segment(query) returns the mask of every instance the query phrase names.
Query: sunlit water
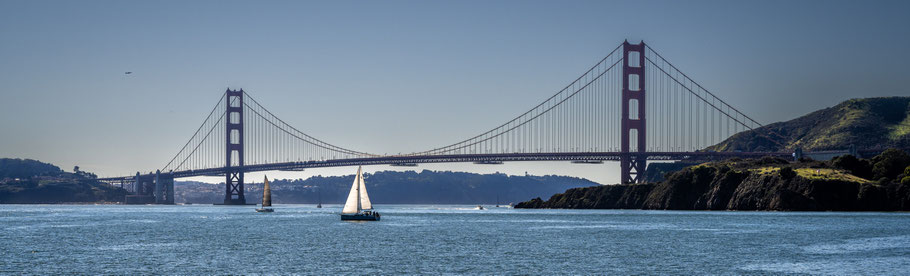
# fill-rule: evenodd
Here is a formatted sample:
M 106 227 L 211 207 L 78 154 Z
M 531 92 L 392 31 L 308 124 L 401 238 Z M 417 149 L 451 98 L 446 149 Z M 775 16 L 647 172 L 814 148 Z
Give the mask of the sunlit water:
M 340 222 L 340 205 L 317 209 L 310 205 L 277 205 L 275 213 L 255 213 L 252 207 L 229 207 L 205 205 L 179 206 L 102 206 L 0 205 L 0 274 L 112 273 L 117 274 L 524 274 L 749 274 L 907 274 L 910 269 L 910 213 L 695 212 L 612 210 L 517 210 L 501 208 L 474 211 L 472 206 L 377 206 L 383 215 L 381 222 Z

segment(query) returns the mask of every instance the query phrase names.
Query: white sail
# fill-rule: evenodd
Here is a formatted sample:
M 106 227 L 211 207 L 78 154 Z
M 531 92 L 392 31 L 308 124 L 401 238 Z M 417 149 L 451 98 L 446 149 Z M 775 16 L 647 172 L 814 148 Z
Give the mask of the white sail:
M 354 181 L 345 204 L 342 211 L 343 214 L 351 214 L 356 213 L 360 211 L 360 200 L 359 198 L 360 194 L 359 189 L 360 185 L 359 185 L 361 178 L 361 171 L 358 167 L 358 173 L 355 177 Z
M 360 170 L 358 170 L 359 188 L 361 207 L 363 209 L 372 209 L 371 201 L 370 200 L 365 187 L 365 183 L 362 174 L 360 174 Z

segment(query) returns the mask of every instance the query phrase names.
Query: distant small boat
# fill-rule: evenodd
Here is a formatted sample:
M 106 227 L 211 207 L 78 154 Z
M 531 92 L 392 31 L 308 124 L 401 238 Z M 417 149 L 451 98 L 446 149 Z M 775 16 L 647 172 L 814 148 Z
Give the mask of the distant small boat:
M 507 205 L 500 205 L 500 199 L 498 195 L 497 197 L 497 202 L 496 207 L 499 208 L 510 208 L 512 207 L 512 203 L 510 203 Z
M 318 202 L 316 208 L 322 208 L 321 201 L 321 191 L 320 189 L 319 191 L 317 187 L 317 198 Z
M 262 201 L 261 206 L 263 208 L 256 209 L 256 212 L 273 212 L 275 211 L 271 208 L 265 208 L 267 207 L 271 207 L 271 196 L 270 185 L 266 175 L 264 179 L 264 184 Z
M 479 210 L 485 210 L 485 208 L 481 205 L 476 205 L 478 206 L 474 209 Z
M 347 200 L 343 208 L 341 215 L 341 220 L 352 220 L 375 221 L 379 221 L 381 217 L 379 213 L 374 211 L 365 187 L 362 172 L 362 167 L 359 167 Z

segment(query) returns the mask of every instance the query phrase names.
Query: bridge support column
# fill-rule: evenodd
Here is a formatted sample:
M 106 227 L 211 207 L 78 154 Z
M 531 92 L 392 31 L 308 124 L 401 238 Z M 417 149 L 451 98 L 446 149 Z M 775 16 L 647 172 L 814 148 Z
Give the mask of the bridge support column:
M 623 65 L 621 123 L 621 154 L 620 158 L 621 172 L 621 183 L 638 183 L 643 182 L 646 168 L 646 139 L 645 68 L 645 45 L 643 41 L 636 45 L 625 41 L 623 45 Z
M 174 179 L 173 174 L 166 173 L 162 174 L 159 169 L 155 174 L 155 191 L 154 195 L 156 204 L 174 204 Z
M 154 195 L 156 204 L 160 204 L 164 201 L 164 197 L 162 193 L 163 189 L 161 175 L 160 170 L 156 170 L 155 175 L 155 180 L 154 178 L 155 186 Z
M 168 173 L 164 180 L 164 186 L 165 190 L 164 195 L 166 195 L 166 200 L 165 198 L 164 204 L 175 204 L 174 191 L 174 176 L 172 173 Z
M 134 179 L 134 189 L 133 194 L 126 196 L 124 200 L 125 204 L 150 204 L 155 203 L 155 198 L 153 194 L 155 187 L 153 183 L 155 177 L 152 172 L 147 175 L 141 175 L 138 171 Z
M 243 168 L 244 164 L 243 121 L 243 90 L 236 91 L 228 89 L 226 92 L 226 112 L 225 116 L 226 128 L 226 162 L 225 169 L 226 179 L 225 183 L 226 187 L 226 192 L 223 205 L 246 205 L 244 194 L 244 175 Z
M 141 195 L 143 190 L 142 183 L 140 177 L 141 176 L 139 172 L 137 172 L 134 178 L 133 193 L 136 195 Z

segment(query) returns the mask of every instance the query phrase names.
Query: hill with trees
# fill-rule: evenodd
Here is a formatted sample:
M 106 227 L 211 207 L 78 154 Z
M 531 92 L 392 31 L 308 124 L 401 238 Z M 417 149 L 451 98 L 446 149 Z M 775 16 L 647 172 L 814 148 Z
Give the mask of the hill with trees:
M 901 150 L 889 149 L 871 159 L 862 159 L 849 155 L 841 156 L 829 161 L 817 161 L 805 159 L 796 162 L 770 157 L 759 159 L 733 159 L 696 165 L 665 175 L 666 180 L 656 183 L 625 185 L 615 185 L 569 189 L 563 193 L 554 195 L 545 201 L 539 198 L 517 204 L 515 208 L 621 209 L 717 210 L 842 211 L 910 211 L 910 155 Z
M 23 203 L 27 204 L 36 203 L 79 203 L 102 202 L 121 202 L 126 194 L 126 190 L 97 181 L 95 174 L 78 170 L 78 166 L 74 168 L 74 172 L 65 172 L 58 167 L 51 164 L 29 159 L 0 158 L 0 203 L 4 204 Z
M 910 148 L 910 97 L 882 97 L 876 98 L 851 99 L 832 107 L 819 110 L 789 121 L 774 123 L 757 129 L 736 134 L 716 145 L 706 148 L 707 151 L 781 151 L 799 148 L 805 151 L 832 150 L 848 149 L 853 144 L 859 149 Z

